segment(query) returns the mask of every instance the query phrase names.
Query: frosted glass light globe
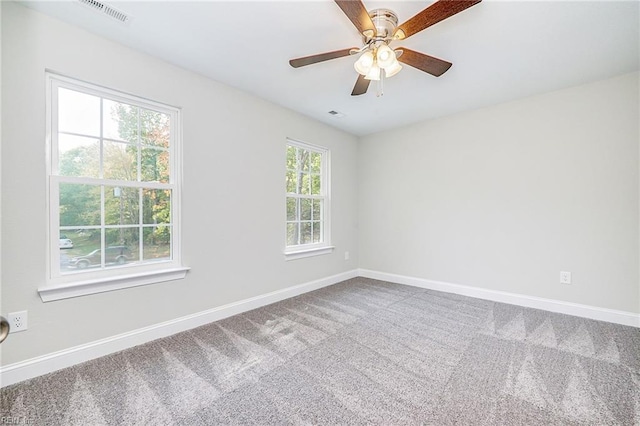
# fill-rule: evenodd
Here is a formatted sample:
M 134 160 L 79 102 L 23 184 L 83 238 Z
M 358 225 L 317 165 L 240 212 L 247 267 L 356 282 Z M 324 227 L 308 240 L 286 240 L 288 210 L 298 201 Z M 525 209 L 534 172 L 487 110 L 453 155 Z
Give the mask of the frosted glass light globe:
M 357 72 L 362 75 L 367 75 L 371 69 L 375 61 L 372 51 L 365 51 L 360 57 L 354 64 L 354 67 Z
M 394 60 L 392 64 L 389 66 L 385 68 L 385 76 L 388 78 L 393 76 L 399 72 L 402 68 L 402 67 L 397 60 Z
M 387 67 L 392 65 L 395 60 L 396 62 L 396 57 L 394 52 L 388 45 L 384 44 L 377 49 L 377 62 L 379 67 L 386 69 Z

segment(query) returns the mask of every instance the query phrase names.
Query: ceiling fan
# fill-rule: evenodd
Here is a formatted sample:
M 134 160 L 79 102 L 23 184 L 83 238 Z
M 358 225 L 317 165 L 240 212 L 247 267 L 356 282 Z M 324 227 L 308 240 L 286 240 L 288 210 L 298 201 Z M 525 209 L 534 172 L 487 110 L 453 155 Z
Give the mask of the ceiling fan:
M 363 37 L 363 46 L 328 52 L 289 60 L 290 65 L 295 68 L 351 55 L 360 55 L 354 66 L 359 75 L 351 95 L 356 96 L 367 92 L 371 80 L 379 82 L 398 73 L 402 67 L 398 62 L 406 64 L 437 77 L 443 74 L 452 66 L 450 62 L 402 47 L 393 49 L 389 46 L 391 42 L 405 39 L 480 2 L 482 0 L 438 0 L 399 26 L 397 15 L 389 9 L 375 9 L 368 12 L 361 0 L 333 0 L 351 21 Z

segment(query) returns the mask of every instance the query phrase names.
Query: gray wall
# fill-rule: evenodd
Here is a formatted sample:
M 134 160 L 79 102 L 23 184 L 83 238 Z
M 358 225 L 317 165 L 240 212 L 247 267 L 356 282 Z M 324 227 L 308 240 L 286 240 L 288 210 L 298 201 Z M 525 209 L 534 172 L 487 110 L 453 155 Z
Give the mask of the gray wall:
M 298 114 L 106 40 L 15 4 L 2 2 L 2 153 L 2 276 L 1 313 L 29 310 L 29 330 L 14 334 L 2 346 L 2 366 L 55 351 L 357 268 L 356 191 L 356 138 Z M 45 189 L 45 68 L 87 81 L 182 107 L 184 136 L 183 249 L 184 263 L 192 268 L 186 279 L 42 304 L 36 290 L 45 283 L 46 246 Z M 283 258 L 285 227 L 284 167 L 286 136 L 332 149 L 332 204 L 333 254 L 287 262 Z M 344 251 L 350 251 L 350 261 L 344 261 Z
M 359 205 L 360 267 L 377 271 L 640 313 L 639 272 L 639 121 L 638 72 L 611 79 L 447 117 L 363 138 L 359 145 Z M 573 284 L 569 286 L 559 284 L 559 271 L 572 271 Z

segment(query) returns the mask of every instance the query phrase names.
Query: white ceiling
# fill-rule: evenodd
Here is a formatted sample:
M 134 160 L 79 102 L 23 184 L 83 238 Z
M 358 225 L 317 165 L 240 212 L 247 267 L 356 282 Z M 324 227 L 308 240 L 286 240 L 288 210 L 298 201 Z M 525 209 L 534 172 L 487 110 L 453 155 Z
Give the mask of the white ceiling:
M 439 79 L 407 66 L 397 75 L 385 81 L 384 96 L 377 98 L 374 83 L 365 96 L 350 97 L 357 75 L 353 68 L 354 57 L 347 57 L 296 69 L 289 67 L 288 59 L 361 45 L 361 40 L 356 29 L 333 1 L 224 1 L 193 2 L 105 1 L 133 17 L 129 25 L 116 22 L 76 2 L 23 2 L 28 6 L 100 35 L 258 96 L 354 134 L 365 135 L 418 121 L 503 102 L 638 70 L 640 45 L 640 3 L 636 1 L 484 1 L 393 46 L 403 46 L 453 62 L 452 68 Z M 368 9 L 386 7 L 394 10 L 402 23 L 429 5 L 432 1 L 364 1 Z M 327 113 L 331 110 L 341 111 L 346 117 L 336 118 Z

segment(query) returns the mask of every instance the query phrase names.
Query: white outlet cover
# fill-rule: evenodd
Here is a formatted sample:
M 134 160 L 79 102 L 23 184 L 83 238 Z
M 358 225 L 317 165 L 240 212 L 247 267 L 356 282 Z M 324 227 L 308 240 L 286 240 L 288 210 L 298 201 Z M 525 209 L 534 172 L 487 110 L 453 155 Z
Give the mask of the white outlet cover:
M 560 274 L 560 283 L 563 284 L 571 284 L 571 272 L 563 271 L 561 271 Z
M 12 333 L 26 330 L 28 327 L 28 320 L 27 311 L 22 311 L 18 312 L 8 313 L 8 321 L 10 324 L 10 333 Z

